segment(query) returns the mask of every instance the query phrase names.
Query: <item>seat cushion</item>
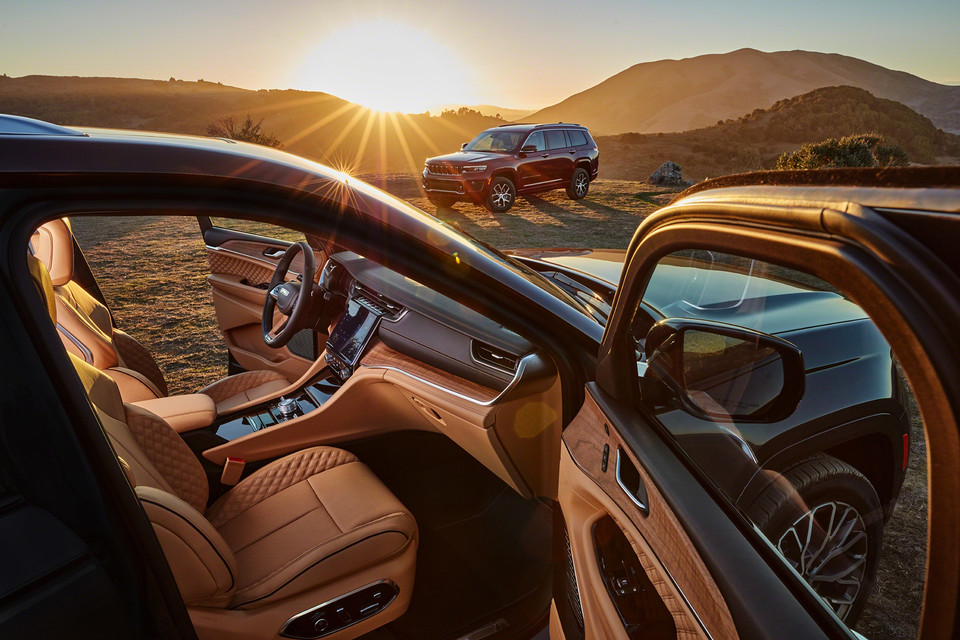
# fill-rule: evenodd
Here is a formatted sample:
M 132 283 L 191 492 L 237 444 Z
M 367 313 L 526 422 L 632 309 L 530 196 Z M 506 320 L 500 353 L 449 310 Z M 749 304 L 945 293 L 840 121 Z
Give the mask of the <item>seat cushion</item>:
M 367 467 L 347 452 L 329 447 L 314 447 L 283 458 L 252 474 L 211 506 L 206 515 L 231 548 L 238 564 L 238 587 L 231 602 L 231 608 L 252 608 L 277 600 L 383 562 L 403 552 L 416 542 L 417 530 L 415 520 L 398 500 Z
M 269 370 L 258 370 L 245 372 L 230 376 L 203 388 L 199 392 L 211 397 L 216 404 L 218 414 L 222 415 L 239 406 L 272 395 L 278 394 L 285 389 L 290 386 L 290 382 L 280 373 Z

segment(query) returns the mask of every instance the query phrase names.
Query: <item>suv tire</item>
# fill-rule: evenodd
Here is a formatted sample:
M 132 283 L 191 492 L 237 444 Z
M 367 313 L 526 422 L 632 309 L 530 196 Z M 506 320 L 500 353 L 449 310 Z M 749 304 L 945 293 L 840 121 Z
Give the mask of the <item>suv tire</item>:
M 566 189 L 566 193 L 570 199 L 579 200 L 585 197 L 589 190 L 590 181 L 588 172 L 580 166 L 574 170 L 571 180 Z
M 817 454 L 791 467 L 767 487 L 747 510 L 747 514 L 780 552 L 827 602 L 849 627 L 855 622 L 868 599 L 877 570 L 882 542 L 883 519 L 879 499 L 871 483 L 855 468 L 829 455 Z M 817 580 L 818 575 L 842 572 L 841 578 L 851 580 L 851 584 L 842 584 L 837 580 Z M 832 551 L 843 545 L 851 546 L 846 553 L 832 557 Z M 836 541 L 833 545 L 825 544 L 821 534 L 825 531 Z M 813 558 L 803 559 L 804 552 L 814 551 Z
M 494 178 L 491 182 L 484 199 L 485 206 L 492 212 L 497 213 L 502 213 L 507 211 L 513 206 L 516 195 L 516 190 L 514 184 L 509 178 L 503 176 L 499 176 Z

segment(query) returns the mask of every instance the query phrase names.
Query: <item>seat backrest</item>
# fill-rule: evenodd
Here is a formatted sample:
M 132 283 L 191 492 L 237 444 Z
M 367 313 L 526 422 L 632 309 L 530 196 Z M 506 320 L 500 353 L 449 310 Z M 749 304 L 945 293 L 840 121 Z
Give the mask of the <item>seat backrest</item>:
M 114 327 L 110 311 L 74 280 L 75 257 L 74 253 L 75 243 L 69 220 L 64 218 L 45 223 L 34 232 L 30 242 L 34 255 L 47 267 L 53 287 L 58 313 L 57 329 L 66 350 L 98 369 L 106 372 L 118 383 L 124 400 L 131 402 L 166 396 L 167 388 L 163 375 L 152 356 L 136 340 Z
M 204 516 L 208 494 L 207 480 L 201 464 L 176 432 L 161 418 L 141 408 L 124 404 L 116 383 L 109 377 L 73 354 L 67 353 L 98 416 L 120 465 L 134 489 L 162 547 L 186 605 L 224 607 L 228 605 L 237 585 L 237 567 L 235 558 L 227 543 Z M 28 254 L 29 270 L 35 286 L 45 303 L 52 322 L 57 324 L 57 310 L 52 282 L 43 263 Z

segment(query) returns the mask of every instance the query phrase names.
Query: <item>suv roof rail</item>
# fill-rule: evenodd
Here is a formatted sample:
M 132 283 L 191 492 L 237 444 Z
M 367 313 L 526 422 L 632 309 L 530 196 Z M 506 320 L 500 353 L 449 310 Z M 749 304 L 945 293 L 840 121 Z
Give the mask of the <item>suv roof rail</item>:
M 87 136 L 83 132 L 43 121 L 27 117 L 4 114 L 0 114 L 0 135 L 50 135 L 73 136 Z

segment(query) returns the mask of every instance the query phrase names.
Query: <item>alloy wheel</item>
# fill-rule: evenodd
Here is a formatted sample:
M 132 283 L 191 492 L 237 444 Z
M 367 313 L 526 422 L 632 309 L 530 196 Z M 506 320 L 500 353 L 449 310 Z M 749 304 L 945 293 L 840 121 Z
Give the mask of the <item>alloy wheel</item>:
M 494 184 L 492 188 L 490 197 L 493 204 L 497 209 L 504 209 L 509 207 L 512 201 L 512 193 L 509 185 L 505 183 Z
M 818 595 L 828 603 L 841 620 L 846 618 L 861 590 L 867 566 L 867 558 L 869 550 L 868 538 L 863 519 L 855 508 L 843 502 L 831 501 L 812 507 L 795 521 L 781 536 L 777 542 L 777 548 L 788 562 L 804 577 Z
M 588 186 L 588 177 L 584 173 L 580 173 L 577 177 L 574 184 L 574 189 L 577 196 L 581 198 L 585 196 L 587 192 Z

